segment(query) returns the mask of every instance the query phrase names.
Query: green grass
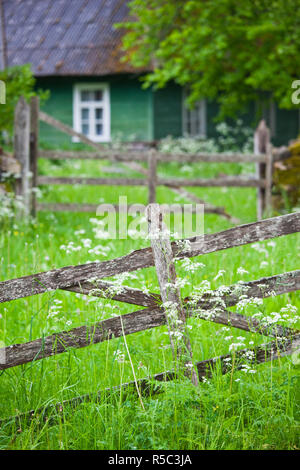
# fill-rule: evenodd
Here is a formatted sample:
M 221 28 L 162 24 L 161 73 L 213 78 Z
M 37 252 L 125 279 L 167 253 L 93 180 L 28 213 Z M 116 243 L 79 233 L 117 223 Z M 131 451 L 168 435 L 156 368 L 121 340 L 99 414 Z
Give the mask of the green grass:
M 74 409 L 64 408 L 64 419 L 44 422 L 36 418 L 29 423 L 3 424 L 0 433 L 0 449 L 288 449 L 299 449 L 299 366 L 289 357 L 255 367 L 256 373 L 235 372 L 230 388 L 230 374 L 222 376 L 217 370 L 207 384 L 202 382 L 196 390 L 186 379 L 164 385 L 165 393 L 143 399 L 144 411 L 134 394 L 123 397 L 119 392 L 98 402 L 84 403 Z M 123 337 L 83 349 L 71 350 L 60 355 L 3 371 L 0 377 L 0 417 L 5 418 L 21 412 L 134 380 Z M 80 264 L 93 260 L 112 259 L 149 244 L 146 240 L 98 240 L 94 238 L 93 225 L 90 220 L 95 214 L 39 213 L 37 222 L 27 224 L 15 220 L 3 222 L 0 235 L 1 257 L 1 281 L 63 266 Z M 59 331 L 94 322 L 139 309 L 109 300 L 95 299 L 57 290 L 0 305 L 0 339 L 6 345 L 25 342 Z M 205 266 L 193 273 L 184 268 L 184 261 L 175 261 L 178 277 L 187 279 L 181 295 L 190 295 L 201 282 L 209 280 L 212 288 L 280 273 L 299 268 L 299 234 L 275 239 L 275 245 L 266 241 L 199 257 L 194 261 L 201 261 Z M 138 379 L 173 367 L 166 328 L 162 327 L 127 336 L 127 343 Z M 118 203 L 119 196 L 127 195 L 129 203 L 147 203 L 147 188 L 50 186 L 43 189 L 41 202 L 105 202 Z M 243 336 L 246 347 L 252 340 L 257 345 L 269 339 L 231 328 L 227 332 L 219 325 L 195 319 L 188 319 L 194 356 L 196 361 L 227 353 L 230 343 L 224 338 Z M 193 188 L 193 192 L 210 203 L 224 206 L 228 212 L 244 223 L 255 221 L 256 213 L 255 189 L 234 188 L 225 190 L 218 188 Z M 159 174 L 178 177 L 211 177 L 220 173 L 245 173 L 253 171 L 252 165 L 204 164 L 186 165 L 183 172 L 177 164 L 159 165 Z M 55 176 L 109 176 L 100 171 L 108 162 L 70 162 L 62 164 L 40 161 L 40 173 Z M 123 283 L 139 288 L 144 286 L 155 292 L 159 291 L 154 267 L 133 273 Z M 278 311 L 289 303 L 300 308 L 300 295 L 296 292 L 267 299 L 259 309 L 265 314 Z M 207 214 L 205 218 L 205 233 L 212 233 L 229 228 L 231 224 L 219 216 Z M 83 239 L 91 238 L 91 246 L 102 245 L 102 255 L 88 253 L 89 247 L 68 253 L 60 247 L 74 241 L 75 246 L 83 246 Z M 159 203 L 188 202 L 177 197 L 166 188 L 158 188 Z M 118 362 L 113 353 L 118 350 L 125 354 L 124 362 Z M 57 315 L 48 317 L 56 305 L 61 307 Z M 242 274 L 236 271 L 241 267 L 249 272 Z M 220 270 L 224 270 L 223 275 L 215 279 Z M 75 234 L 79 230 L 85 230 L 85 234 Z

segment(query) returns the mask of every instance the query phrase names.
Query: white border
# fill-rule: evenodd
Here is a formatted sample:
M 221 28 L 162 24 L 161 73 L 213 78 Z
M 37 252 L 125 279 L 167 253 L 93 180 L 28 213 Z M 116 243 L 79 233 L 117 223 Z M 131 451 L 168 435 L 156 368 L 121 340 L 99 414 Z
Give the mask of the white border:
M 80 119 L 80 107 L 81 103 L 80 96 L 80 92 L 83 90 L 97 90 L 101 89 L 103 92 L 103 135 L 101 136 L 92 135 L 86 136 L 95 142 L 109 142 L 111 139 L 111 127 L 110 104 L 110 90 L 109 83 L 98 82 L 90 83 L 85 83 L 81 82 L 73 85 L 73 127 L 76 132 L 81 132 Z M 76 137 L 73 137 L 73 142 L 80 142 L 80 139 Z

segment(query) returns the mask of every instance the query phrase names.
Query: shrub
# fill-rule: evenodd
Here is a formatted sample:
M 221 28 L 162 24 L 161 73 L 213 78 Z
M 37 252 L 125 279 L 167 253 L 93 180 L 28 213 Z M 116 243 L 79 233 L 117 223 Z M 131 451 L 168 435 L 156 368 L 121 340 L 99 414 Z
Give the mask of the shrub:
M 28 102 L 32 96 L 38 95 L 43 103 L 49 96 L 49 91 L 35 90 L 35 79 L 31 70 L 30 64 L 25 65 L 21 66 L 10 67 L 0 71 L 0 79 L 5 83 L 6 89 L 6 104 L 1 105 L 0 124 L 0 139 L 3 139 L 4 135 L 11 137 L 13 133 L 14 113 L 14 109 L 21 95 L 23 95 Z

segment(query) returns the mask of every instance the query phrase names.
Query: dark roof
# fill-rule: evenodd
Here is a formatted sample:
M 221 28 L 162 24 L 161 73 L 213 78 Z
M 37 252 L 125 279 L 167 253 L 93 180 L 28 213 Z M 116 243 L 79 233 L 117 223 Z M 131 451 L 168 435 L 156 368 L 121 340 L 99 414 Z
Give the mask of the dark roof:
M 122 55 L 121 46 L 121 41 L 124 31 L 114 28 L 114 24 L 129 19 L 127 0 L 3 0 L 3 5 L 7 43 L 8 65 L 11 66 L 31 63 L 33 71 L 35 76 L 60 75 L 103 75 L 120 73 L 137 72 L 138 70 L 133 68 L 127 63 L 119 62 Z M 1 69 L 3 64 L 2 41 L 0 36 L 0 63 Z

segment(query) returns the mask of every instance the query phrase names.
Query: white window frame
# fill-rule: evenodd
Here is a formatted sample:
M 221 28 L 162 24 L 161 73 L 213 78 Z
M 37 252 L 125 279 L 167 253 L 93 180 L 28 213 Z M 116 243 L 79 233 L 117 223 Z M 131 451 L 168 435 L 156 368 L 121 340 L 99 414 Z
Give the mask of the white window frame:
M 95 142 L 109 142 L 111 138 L 110 109 L 110 91 L 109 84 L 101 82 L 102 83 L 75 83 L 73 89 L 73 127 L 76 132 L 82 133 L 81 128 L 81 108 L 83 107 L 93 109 L 100 107 L 98 101 L 91 101 L 81 102 L 81 91 L 91 91 L 102 90 L 103 94 L 103 100 L 101 106 L 103 109 L 103 134 L 100 136 L 96 135 L 95 131 L 86 136 Z M 94 116 L 90 116 L 90 131 L 95 128 Z M 80 142 L 79 137 L 74 137 L 72 142 Z
M 204 99 L 200 100 L 197 104 L 198 108 L 197 110 L 190 109 L 186 107 L 185 101 L 187 97 L 188 92 L 184 88 L 182 96 L 182 131 L 183 135 L 194 137 L 198 137 L 207 138 L 207 117 L 206 100 Z M 190 132 L 188 130 L 188 112 L 191 118 L 196 117 L 196 113 L 198 114 L 197 119 L 198 117 L 199 129 L 196 131 L 194 123 L 194 131 Z

